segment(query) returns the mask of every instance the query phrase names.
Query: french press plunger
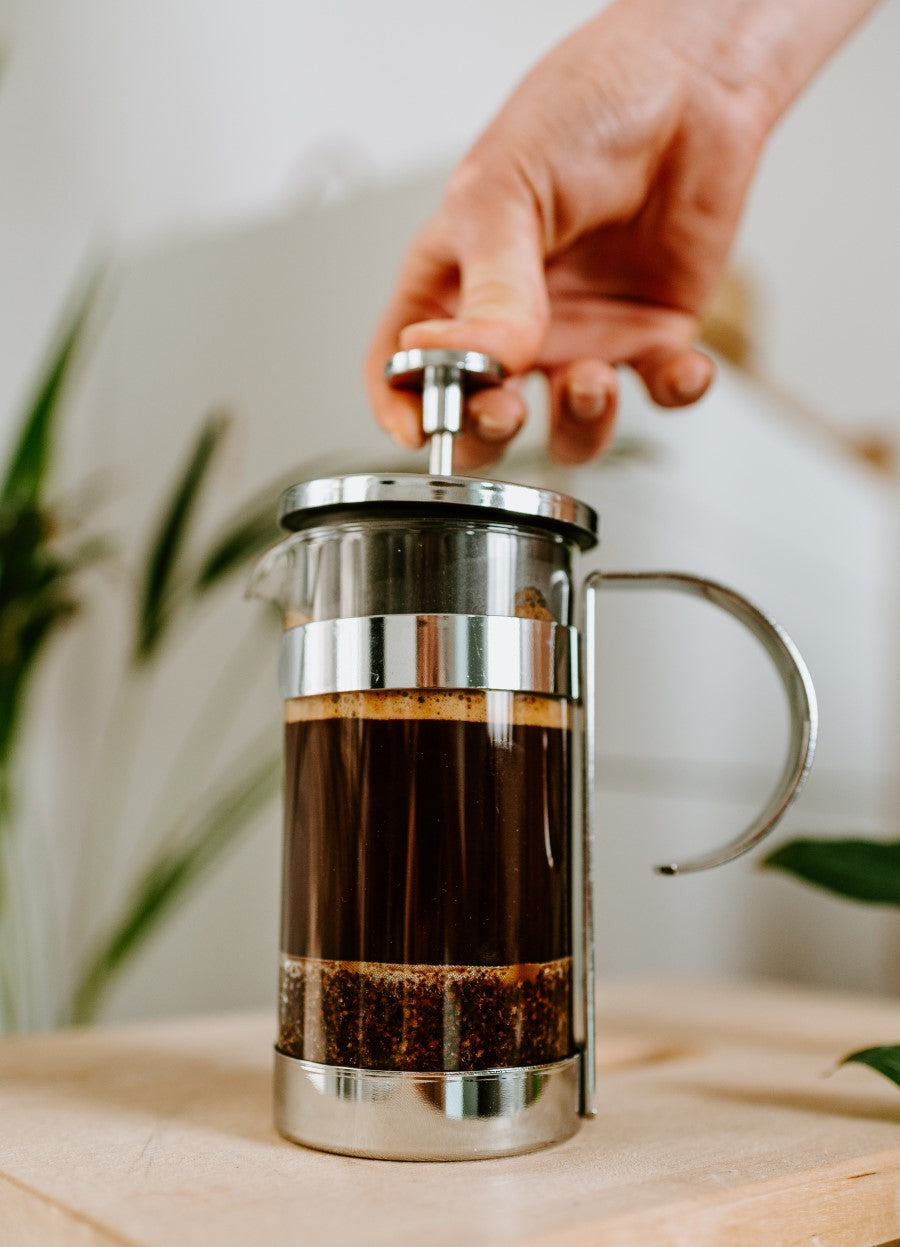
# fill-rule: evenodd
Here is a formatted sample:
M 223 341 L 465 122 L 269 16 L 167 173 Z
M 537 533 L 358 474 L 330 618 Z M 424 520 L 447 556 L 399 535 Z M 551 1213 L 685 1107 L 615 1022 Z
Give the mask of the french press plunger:
M 285 710 L 285 822 L 279 1024 L 275 1080 L 276 1123 L 284 1136 L 318 1148 L 368 1157 L 423 1159 L 477 1158 L 527 1151 L 568 1137 L 594 1109 L 594 982 L 591 895 L 594 834 L 596 605 L 604 589 L 667 587 L 705 598 L 745 623 L 767 650 L 787 690 L 793 729 L 783 774 L 767 806 L 744 832 L 717 852 L 657 869 L 671 875 L 719 866 L 758 844 L 783 814 L 809 771 L 816 734 L 815 695 L 805 664 L 784 631 L 733 590 L 699 577 L 664 572 L 592 573 L 578 588 L 574 563 L 598 538 L 598 519 L 590 506 L 546 489 L 452 476 L 453 436 L 462 428 L 464 388 L 494 384 L 503 376 L 499 364 L 475 352 L 406 351 L 392 357 L 386 374 L 395 386 L 423 389 L 423 426 L 430 439 L 430 474 L 347 475 L 296 484 L 280 500 L 280 524 L 290 535 L 260 563 L 255 587 L 284 607 L 279 675 Z

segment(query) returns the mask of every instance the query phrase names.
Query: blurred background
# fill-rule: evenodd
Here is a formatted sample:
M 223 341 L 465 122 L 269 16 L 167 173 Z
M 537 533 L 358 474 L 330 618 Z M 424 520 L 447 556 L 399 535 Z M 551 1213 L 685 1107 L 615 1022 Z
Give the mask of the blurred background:
M 279 486 L 318 471 L 425 462 L 392 447 L 369 419 L 359 374 L 363 349 L 408 238 L 436 203 L 446 172 L 541 52 L 599 9 L 597 3 L 457 0 L 453 11 L 404 2 L 302 6 L 282 0 L 158 0 L 153 6 L 108 0 L 0 2 L 0 436 L 8 464 L 0 660 L 5 733 L 0 754 L 0 1008 L 6 1028 L 273 1004 L 278 937 L 280 707 L 275 682 L 276 631 L 262 606 L 242 600 L 252 553 L 268 542 Z M 810 784 L 773 842 L 798 834 L 896 836 L 900 821 L 900 589 L 897 558 L 900 413 L 895 377 L 900 301 L 900 169 L 895 136 L 900 5 L 887 2 L 828 67 L 775 134 L 758 175 L 729 275 L 711 310 L 706 337 L 720 355 L 721 379 L 699 407 L 678 415 L 656 411 L 627 383 L 618 447 L 603 464 L 567 471 L 542 463 L 542 393 L 535 385 L 529 430 L 496 475 L 550 484 L 589 500 L 602 514 L 601 566 L 698 571 L 730 582 L 779 618 L 807 658 L 820 695 L 821 745 Z M 787 713 L 765 659 L 730 623 L 697 603 L 610 596 L 603 614 L 598 949 L 603 974 L 643 971 L 762 976 L 868 990 L 900 989 L 900 926 L 894 913 L 835 900 L 743 860 L 707 877 L 655 878 L 650 865 L 726 840 L 762 802 L 780 767 Z

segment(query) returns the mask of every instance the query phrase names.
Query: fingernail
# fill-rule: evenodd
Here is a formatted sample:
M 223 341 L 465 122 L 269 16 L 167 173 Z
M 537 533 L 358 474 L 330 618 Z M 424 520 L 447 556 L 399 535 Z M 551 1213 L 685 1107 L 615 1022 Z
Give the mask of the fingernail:
M 492 415 L 485 414 L 478 416 L 477 422 L 478 432 L 485 440 L 492 441 L 506 440 L 514 434 L 518 427 L 519 421 L 511 422 L 505 419 L 497 418 Z
M 399 344 L 402 349 L 408 349 L 416 345 L 421 338 L 429 338 L 436 334 L 449 334 L 458 328 L 459 322 L 449 319 L 434 319 L 419 322 L 405 327 L 399 334 Z
M 693 366 L 683 367 L 676 372 L 670 379 L 670 387 L 676 398 L 685 401 L 690 401 L 699 398 L 707 387 L 710 381 L 710 374 L 707 368 L 698 361 Z
M 675 396 L 679 399 L 684 400 L 689 400 L 698 397 L 704 387 L 704 382 L 698 383 L 696 378 L 680 376 L 676 376 L 671 383 L 671 387 Z
M 567 405 L 571 413 L 575 418 L 583 420 L 596 420 L 603 414 L 608 402 L 608 390 L 604 387 L 587 387 L 576 385 L 570 385 L 567 389 Z
M 398 444 L 408 449 L 418 449 L 422 443 L 422 434 L 418 425 L 406 420 L 395 420 L 387 426 L 388 433 Z

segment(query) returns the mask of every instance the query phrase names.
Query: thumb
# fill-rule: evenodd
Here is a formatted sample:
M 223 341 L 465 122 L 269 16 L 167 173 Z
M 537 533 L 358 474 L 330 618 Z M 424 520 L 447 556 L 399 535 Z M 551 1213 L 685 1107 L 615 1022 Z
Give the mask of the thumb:
M 399 335 L 402 349 L 433 348 L 477 350 L 496 358 L 513 374 L 528 370 L 536 361 L 548 329 L 549 319 L 541 226 L 532 197 L 494 185 L 477 186 L 460 200 L 449 193 L 441 222 L 453 244 L 459 268 L 459 304 L 454 318 L 424 321 L 406 326 Z

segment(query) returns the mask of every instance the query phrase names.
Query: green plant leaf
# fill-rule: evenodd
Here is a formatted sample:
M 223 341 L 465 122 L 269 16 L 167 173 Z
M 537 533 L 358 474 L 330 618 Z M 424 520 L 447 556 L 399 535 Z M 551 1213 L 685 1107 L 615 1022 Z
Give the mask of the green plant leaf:
M 66 325 L 58 345 L 48 360 L 39 381 L 33 398 L 24 415 L 18 436 L 11 453 L 0 493 L 0 505 L 8 507 L 37 502 L 42 495 L 50 462 L 53 432 L 61 395 L 91 307 L 97 283 L 95 278 L 78 301 L 74 313 L 66 318 Z
M 858 1063 L 867 1065 L 900 1086 L 900 1045 L 873 1047 L 857 1051 L 844 1057 L 839 1064 Z
M 0 817 L 9 810 L 9 777 L 7 771 L 30 678 L 40 652 L 55 629 L 75 612 L 76 603 L 70 582 L 76 564 L 54 550 L 54 521 L 42 505 L 51 463 L 54 430 L 61 397 L 92 303 L 97 280 L 89 284 L 68 316 L 59 341 L 47 361 L 22 420 L 0 488 Z
M 31 673 L 42 649 L 56 629 L 75 614 L 79 606 L 74 584 L 74 574 L 109 554 L 110 547 L 103 539 L 91 538 L 67 551 L 55 537 L 55 519 L 29 502 L 18 507 L 0 507 L 0 774 L 7 765 L 15 742 L 17 728 Z
M 765 867 L 782 870 L 816 886 L 852 899 L 900 907 L 900 841 L 886 842 L 863 839 L 817 839 L 807 838 L 792 841 L 778 848 L 761 863 Z
M 178 578 L 192 519 L 216 452 L 225 436 L 229 422 L 227 417 L 217 413 L 207 418 L 171 495 L 154 530 L 146 559 L 138 610 L 137 635 L 134 658 L 136 663 L 143 663 L 152 656 L 166 632 L 179 599 Z
M 105 995 L 124 968 L 146 942 L 175 904 L 202 877 L 249 822 L 272 800 L 279 790 L 281 773 L 280 755 L 276 754 L 249 763 L 206 809 L 178 846 L 161 851 L 144 870 L 127 897 L 120 914 L 88 960 L 73 997 L 72 1018 L 78 1022 L 90 1021 L 95 1017 Z

